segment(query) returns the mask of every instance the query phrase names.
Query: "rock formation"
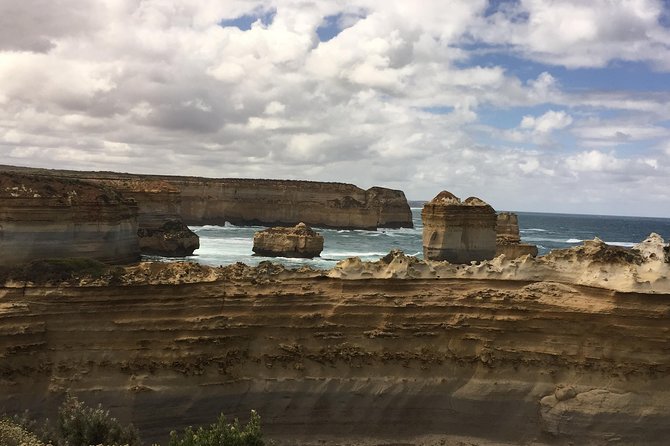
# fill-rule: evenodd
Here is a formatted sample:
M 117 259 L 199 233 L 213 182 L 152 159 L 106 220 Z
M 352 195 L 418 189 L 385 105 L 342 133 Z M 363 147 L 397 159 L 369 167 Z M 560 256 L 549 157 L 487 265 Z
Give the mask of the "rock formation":
M 180 220 L 168 220 L 159 227 L 155 228 L 145 227 L 139 227 L 138 232 L 139 242 L 142 253 L 146 254 L 173 257 L 180 257 L 192 255 L 194 251 L 199 248 L 199 236 L 192 231 Z
M 395 252 L 373 264 L 348 259 L 346 277 L 315 270 L 289 270 L 265 261 L 255 268 L 240 263 L 219 269 L 190 263 L 146 263 L 124 268 L 119 276 L 74 283 L 33 284 L 9 283 L 0 287 L 0 409 L 14 414 L 29 408 L 34 415 L 52 416 L 66 389 L 91 404 L 101 403 L 122 421 L 131 421 L 140 429 L 146 443 L 163 441 L 168 430 L 212 421 L 221 411 L 231 417 L 248 415 L 250 408 L 261 413 L 265 434 L 279 444 L 578 444 L 665 445 L 670 434 L 669 264 L 657 255 L 666 245 L 654 235 L 635 249 L 611 247 L 595 241 L 548 256 L 505 261 L 502 257 L 471 266 L 424 261 Z M 635 283 L 633 291 L 613 291 Z M 616 282 L 628 270 L 628 282 Z
M 509 258 L 516 258 L 526 255 L 537 256 L 538 252 L 537 246 L 529 244 L 525 244 L 521 243 L 517 214 L 510 212 L 501 212 L 497 214 L 496 235 L 496 256 L 500 255 L 504 255 Z
M 302 222 L 293 227 L 289 228 L 283 227 L 275 227 L 256 232 L 253 241 L 253 252 L 257 255 L 273 257 L 292 257 L 309 258 L 318 257 L 323 249 L 324 243 L 324 238 Z
M 158 221 L 164 215 L 170 215 L 170 219 L 175 219 L 172 210 L 188 225 L 222 225 L 227 222 L 237 225 L 277 225 L 286 226 L 304 222 L 310 226 L 349 229 L 365 229 L 413 227 L 411 212 L 403 191 L 374 187 L 364 190 L 350 184 L 286 180 L 238 179 L 215 179 L 191 177 L 140 175 L 106 172 L 88 172 L 34 169 L 6 166 L 0 166 L 0 171 L 20 171 L 103 182 L 113 187 L 120 187 L 122 192 L 133 192 L 134 183 L 141 188 L 132 196 L 137 200 L 142 218 L 154 215 Z M 141 186 L 148 183 L 151 189 L 158 183 L 167 185 L 174 193 L 142 194 Z
M 142 179 L 135 177 L 122 179 L 100 178 L 87 178 L 86 181 L 112 188 L 120 193 L 125 197 L 132 199 L 138 204 L 138 233 L 140 250 L 144 254 L 178 257 L 192 255 L 194 251 L 199 248 L 199 237 L 184 224 L 180 215 L 181 203 L 181 196 L 179 190 L 165 181 L 154 179 Z
M 479 261 L 494 258 L 496 251 L 496 213 L 490 205 L 475 197 L 471 197 L 463 201 L 446 191 L 442 191 L 432 200 L 424 205 L 422 212 L 423 230 L 423 242 L 424 258 L 431 260 L 446 260 L 452 263 L 468 263 L 472 261 Z
M 0 265 L 10 266 L 45 258 L 88 258 L 110 263 L 126 263 L 139 260 L 139 249 L 137 235 L 137 207 L 135 203 L 124 198 L 114 190 L 78 180 L 0 172 Z

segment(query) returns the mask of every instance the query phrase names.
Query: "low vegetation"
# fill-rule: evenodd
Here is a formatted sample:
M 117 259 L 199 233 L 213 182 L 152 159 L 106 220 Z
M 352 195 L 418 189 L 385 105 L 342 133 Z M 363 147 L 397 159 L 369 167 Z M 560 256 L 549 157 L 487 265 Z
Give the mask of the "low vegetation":
M 75 397 L 68 395 L 59 409 L 55 422 L 45 421 L 40 423 L 25 415 L 21 417 L 16 416 L 0 418 L 0 446 L 138 446 L 142 445 L 138 431 L 131 425 L 125 425 L 112 417 L 108 411 L 99 406 L 95 408 L 87 406 Z M 224 416 L 220 415 L 217 421 L 209 426 L 189 427 L 180 432 L 176 431 L 170 432 L 169 446 L 263 446 L 267 443 L 263 439 L 259 415 L 253 410 L 249 421 L 245 426 L 236 419 L 229 423 Z
M 96 279 L 107 275 L 112 276 L 118 274 L 118 267 L 111 267 L 106 264 L 92 259 L 78 258 L 59 258 L 57 259 L 46 259 L 31 261 L 31 262 L 13 267 L 0 267 L 0 284 L 10 280 L 42 284 L 52 282 L 61 282 L 86 277 Z

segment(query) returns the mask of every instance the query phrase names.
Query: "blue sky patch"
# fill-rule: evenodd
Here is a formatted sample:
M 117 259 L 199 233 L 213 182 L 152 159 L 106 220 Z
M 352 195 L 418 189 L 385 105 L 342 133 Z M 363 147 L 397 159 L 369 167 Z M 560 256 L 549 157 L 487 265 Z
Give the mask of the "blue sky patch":
M 219 26 L 224 27 L 236 27 L 243 31 L 247 31 L 251 29 L 252 24 L 260 19 L 261 23 L 265 26 L 269 26 L 273 21 L 276 14 L 276 9 L 270 9 L 272 10 L 265 11 L 258 14 L 247 14 L 231 19 L 223 19 L 219 22 Z

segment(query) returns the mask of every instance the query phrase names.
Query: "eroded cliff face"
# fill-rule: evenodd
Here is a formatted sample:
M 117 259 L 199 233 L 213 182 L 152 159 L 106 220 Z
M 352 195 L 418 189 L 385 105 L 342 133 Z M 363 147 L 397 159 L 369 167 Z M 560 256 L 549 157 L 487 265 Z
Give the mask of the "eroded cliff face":
M 135 203 L 127 200 L 113 190 L 77 180 L 0 172 L 0 265 L 10 266 L 38 259 L 72 257 L 90 258 L 110 263 L 129 263 L 139 259 L 139 249 L 137 237 L 137 207 Z
M 0 389 L 2 409 L 44 411 L 57 404 L 66 388 L 86 399 L 112 407 L 114 414 L 137 424 L 148 441 L 161 440 L 169 428 L 210 421 L 220 412 L 244 417 L 254 408 L 262 415 L 266 432 L 282 444 L 313 444 L 326 439 L 332 444 L 360 444 L 366 439 L 377 443 L 441 444 L 456 435 L 471 443 L 550 444 L 665 444 L 670 431 L 670 365 L 669 337 L 670 293 L 631 293 L 525 277 L 504 280 L 511 271 L 487 271 L 491 278 L 482 280 L 487 265 L 450 266 L 474 278 L 416 278 L 416 271 L 435 266 L 396 254 L 363 268 L 369 276 L 334 277 L 332 273 L 312 270 L 289 271 L 265 261 L 255 268 L 239 264 L 217 269 L 189 263 L 166 264 L 146 263 L 126 269 L 122 277 L 75 281 L 48 286 L 11 283 L 0 289 Z M 646 248 L 635 253 L 582 247 L 566 251 L 552 260 L 553 264 L 600 262 L 600 270 L 627 262 L 639 269 L 663 252 L 663 245 L 649 239 Z M 393 270 L 396 278 L 380 279 Z
M 217 224 L 222 225 L 226 222 L 239 225 L 292 226 L 302 221 L 310 226 L 355 229 L 413 227 L 411 212 L 403 192 L 379 187 L 364 190 L 350 184 L 284 180 L 226 179 L 125 174 L 108 172 L 87 172 L 34 169 L 0 165 L 0 171 L 19 171 L 73 178 L 78 178 L 104 183 L 135 199 L 138 203 L 140 211 L 140 224 L 162 221 L 167 217 L 172 221 L 176 216 L 189 225 Z
M 291 226 L 303 221 L 310 226 L 357 229 L 367 229 L 409 227 L 413 226 L 410 210 L 403 192 L 375 187 L 366 191 L 353 185 L 340 183 L 324 183 L 304 181 L 275 180 L 216 179 L 165 177 L 180 190 L 182 199 L 181 214 L 186 223 L 195 225 L 206 224 L 222 225 L 225 221 L 238 225 L 256 224 L 270 226 L 276 225 Z

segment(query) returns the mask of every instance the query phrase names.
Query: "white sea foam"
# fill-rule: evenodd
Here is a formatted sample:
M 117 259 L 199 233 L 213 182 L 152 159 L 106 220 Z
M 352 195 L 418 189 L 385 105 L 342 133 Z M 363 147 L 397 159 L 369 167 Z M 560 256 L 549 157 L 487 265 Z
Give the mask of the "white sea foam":
M 520 229 L 520 232 L 547 232 L 547 230 L 546 229 L 536 228 L 526 228 L 524 229 Z
M 566 240 L 565 239 L 565 243 L 580 243 L 584 241 L 580 239 L 571 238 Z

